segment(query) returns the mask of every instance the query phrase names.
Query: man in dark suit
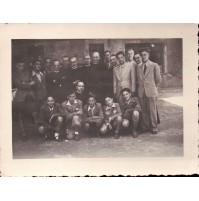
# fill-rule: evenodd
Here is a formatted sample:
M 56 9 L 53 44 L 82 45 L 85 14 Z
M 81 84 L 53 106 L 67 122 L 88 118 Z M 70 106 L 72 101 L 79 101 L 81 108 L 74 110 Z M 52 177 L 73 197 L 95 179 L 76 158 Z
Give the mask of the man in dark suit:
M 52 66 L 52 62 L 50 58 L 46 58 L 44 66 L 44 71 L 45 73 L 49 73 L 53 71 Z M 41 66 L 41 63 L 40 64 Z
M 61 72 L 60 69 L 60 62 L 58 60 L 54 60 L 53 67 L 53 72 L 49 73 L 46 78 L 47 84 L 47 89 L 48 95 L 50 95 L 54 97 L 56 102 L 61 103 L 66 99 L 66 85 L 67 79 L 66 75 Z
M 92 92 L 90 93 L 95 94 L 97 101 L 101 102 L 102 103 L 104 101 L 102 87 L 102 82 L 101 77 L 102 79 L 104 69 L 105 69 L 103 64 L 104 63 L 100 62 L 100 57 L 99 52 L 93 52 L 92 55 L 92 59 L 91 66 L 87 68 L 87 77 L 86 77 L 88 92 Z
M 67 76 L 68 82 L 67 82 L 69 86 L 68 87 L 69 89 L 73 89 L 76 84 L 76 83 L 78 80 L 82 80 L 82 76 L 83 76 L 82 72 L 82 68 L 78 66 L 78 62 L 76 57 L 71 57 L 70 60 L 71 65 L 68 69 L 67 72 Z
M 45 139 L 54 138 L 58 141 L 60 141 L 60 131 L 62 126 L 63 120 L 63 111 L 60 104 L 56 103 L 55 104 L 55 100 L 52 96 L 48 96 L 46 103 L 45 103 L 41 106 L 39 115 L 40 119 L 40 121 L 38 129 L 39 133 L 44 136 Z
M 75 94 L 77 99 L 81 100 L 83 105 L 85 105 L 87 102 L 87 97 L 88 99 L 87 92 L 85 89 L 85 87 L 84 82 L 83 82 L 80 80 L 77 81 L 75 87 L 76 85 L 76 90 Z
M 97 130 L 98 133 L 103 122 L 103 118 L 104 118 L 103 112 L 101 104 L 96 102 L 96 100 L 94 96 L 90 96 L 88 99 L 88 104 L 85 105 L 83 109 L 83 112 L 85 116 L 84 119 L 84 126 L 87 132 L 88 131 Z
M 138 92 L 138 96 L 141 106 L 142 112 L 142 116 L 141 127 L 143 132 L 147 131 L 151 131 L 152 134 L 157 134 L 158 132 L 157 119 L 158 121 L 157 112 L 157 101 L 158 93 L 157 88 L 159 84 L 160 84 L 162 80 L 160 72 L 160 69 L 157 63 L 155 63 L 149 60 L 149 51 L 147 50 L 142 50 L 141 53 L 143 63 L 142 64 L 137 66 L 137 72 Z
M 17 89 L 13 104 L 15 110 L 16 110 L 18 118 L 22 140 L 27 140 L 27 137 L 24 126 L 25 115 L 27 114 L 31 114 L 31 117 L 35 117 L 34 114 L 34 113 L 36 110 L 34 102 L 35 96 L 34 98 L 34 94 L 32 88 L 35 84 L 35 83 L 32 79 L 31 75 L 28 69 L 25 69 L 24 63 L 23 61 L 19 61 L 16 65 L 16 70 L 14 74 L 13 75 L 13 84 L 16 88 Z

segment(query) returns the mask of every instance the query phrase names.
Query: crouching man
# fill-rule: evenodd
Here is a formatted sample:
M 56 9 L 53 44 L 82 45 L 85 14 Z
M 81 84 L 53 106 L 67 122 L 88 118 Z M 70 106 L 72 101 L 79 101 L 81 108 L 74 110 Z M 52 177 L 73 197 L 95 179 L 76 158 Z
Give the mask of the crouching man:
M 137 97 L 131 97 L 131 92 L 129 88 L 125 88 L 121 90 L 121 94 L 123 99 L 123 102 L 121 102 L 121 107 L 123 118 L 122 126 L 126 128 L 131 127 L 132 131 L 132 135 L 135 139 L 136 138 L 138 137 L 137 128 L 139 121 L 139 115 L 141 111 L 141 107 L 140 105 Z
M 55 138 L 58 141 L 60 141 L 60 131 L 62 126 L 63 120 L 63 116 L 62 118 L 63 112 L 60 104 L 56 103 L 54 97 L 50 96 L 48 96 L 45 104 L 41 106 L 39 114 L 39 121 L 40 121 L 38 130 L 41 135 L 43 135 L 46 140 L 49 139 Z
M 96 102 L 96 100 L 94 96 L 90 96 L 88 99 L 88 103 L 85 105 L 83 110 L 84 112 L 85 117 L 84 120 L 84 125 L 85 129 L 87 132 L 92 131 L 97 131 L 98 134 L 100 129 L 100 128 L 103 122 L 104 117 L 102 108 L 101 104 Z
M 106 104 L 103 109 L 104 111 L 104 123 L 99 131 L 103 134 L 107 133 L 107 131 L 114 129 L 114 138 L 117 139 L 120 137 L 120 129 L 122 122 L 122 115 L 120 107 L 118 103 L 114 103 L 113 101 L 113 97 L 109 95 L 105 97 L 105 102 Z
M 79 141 L 80 137 L 79 135 L 79 131 L 81 127 L 82 118 L 83 112 L 82 105 L 82 101 L 77 99 L 76 98 L 75 92 L 73 89 L 71 92 L 70 90 L 67 96 L 67 100 L 66 101 L 62 103 L 62 107 L 64 111 L 66 121 L 66 125 L 65 126 L 67 131 L 68 129 L 72 130 L 72 135 L 66 131 L 66 134 L 68 139 L 73 139 L 73 137 L 75 141 Z

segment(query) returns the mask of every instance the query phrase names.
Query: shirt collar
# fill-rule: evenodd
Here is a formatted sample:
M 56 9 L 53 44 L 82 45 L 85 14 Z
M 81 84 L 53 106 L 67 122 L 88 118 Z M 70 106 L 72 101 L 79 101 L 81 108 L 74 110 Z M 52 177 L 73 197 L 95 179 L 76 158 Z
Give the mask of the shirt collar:
M 70 102 L 68 101 L 66 105 L 68 105 L 72 106 Z M 75 105 L 77 102 L 77 100 L 75 100 L 74 103 Z
M 36 71 L 32 71 L 32 76 L 33 76 L 38 74 L 34 72 Z M 40 71 L 39 74 L 43 76 L 43 75 Z
M 52 108 L 50 106 L 49 109 L 51 112 L 54 108 L 54 105 Z
M 89 105 L 88 108 L 88 112 L 90 110 L 94 110 L 95 108 L 95 104 L 93 108 L 92 109 Z
M 113 103 L 112 106 L 108 107 L 110 106 L 107 106 L 106 109 L 109 109 L 117 107 L 115 105 L 115 103 Z

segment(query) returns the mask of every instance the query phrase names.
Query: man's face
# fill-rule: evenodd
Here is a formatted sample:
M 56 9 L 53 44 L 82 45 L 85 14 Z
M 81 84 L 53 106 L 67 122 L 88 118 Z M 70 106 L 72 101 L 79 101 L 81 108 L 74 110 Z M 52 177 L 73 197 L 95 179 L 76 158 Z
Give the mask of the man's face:
M 117 56 L 117 59 L 120 65 L 123 65 L 125 62 L 125 56 L 124 58 L 123 54 L 121 54 Z
M 80 93 L 82 93 L 84 90 L 84 83 L 82 82 L 78 82 L 77 87 L 76 85 L 76 90 Z
M 34 68 L 36 71 L 40 71 L 41 69 L 41 63 L 38 61 L 36 61 L 34 67 Z
M 147 51 L 143 51 L 141 54 L 141 55 L 143 62 L 147 62 L 149 59 L 149 53 Z
M 107 97 L 106 99 L 105 97 L 105 102 L 107 106 L 111 107 L 113 103 L 113 98 L 111 98 Z
M 131 96 L 131 94 L 129 92 L 125 91 L 122 93 L 122 96 L 125 101 L 129 101 Z
M 76 98 L 76 95 L 74 94 L 70 94 L 68 97 L 69 102 L 72 104 L 73 104 Z
M 51 59 L 47 58 L 49 59 L 46 59 L 46 65 L 50 65 L 51 63 Z
M 59 70 L 60 66 L 60 62 L 58 61 L 54 61 L 54 71 L 55 71 Z
M 94 64 L 100 63 L 99 62 L 100 58 L 98 53 L 96 52 L 97 53 L 93 53 L 92 60 Z
M 135 54 L 134 57 L 134 62 L 135 60 L 136 64 L 140 64 L 142 62 L 142 58 L 141 58 L 140 54 Z
M 71 61 L 71 66 L 72 68 L 76 68 L 77 66 L 77 59 L 75 58 L 73 58 L 69 61 Z
M 64 66 L 68 66 L 69 64 L 69 58 L 67 57 L 65 57 L 62 59 L 63 63 Z
M 110 55 L 111 57 L 110 52 L 106 52 L 105 55 L 105 59 L 106 61 L 110 61 Z
M 21 71 L 24 70 L 24 63 L 22 61 L 20 64 L 19 62 L 16 66 L 17 70 Z
M 127 53 L 127 56 L 129 61 L 133 61 L 134 54 L 133 50 L 129 50 Z
M 85 63 L 86 65 L 90 65 L 91 60 L 89 55 L 88 55 L 86 56 L 85 57 Z
M 90 107 L 94 107 L 94 106 L 96 102 L 96 100 L 92 97 L 91 96 L 88 100 L 88 104 Z
M 53 97 L 48 97 L 47 101 L 47 105 L 50 107 L 53 107 L 55 103 L 55 101 Z
M 116 56 L 111 56 L 110 60 L 111 58 L 111 62 L 113 66 L 117 65 L 117 61 Z

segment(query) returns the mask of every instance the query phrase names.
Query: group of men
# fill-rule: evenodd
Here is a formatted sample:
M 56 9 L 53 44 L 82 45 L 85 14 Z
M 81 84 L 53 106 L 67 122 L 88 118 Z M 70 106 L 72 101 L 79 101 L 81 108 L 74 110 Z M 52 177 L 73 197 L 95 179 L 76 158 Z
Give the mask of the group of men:
M 27 69 L 22 61 L 16 62 L 16 69 L 13 78 L 13 84 L 17 90 L 13 101 L 13 105 L 17 112 L 22 139 L 27 140 L 24 124 L 25 113 L 31 114 L 34 121 L 37 124 L 39 133 L 46 139 L 54 138 L 59 142 L 64 135 L 69 139 L 73 139 L 77 141 L 80 139 L 80 133 L 82 128 L 89 132 L 93 132 L 97 133 L 101 136 L 110 131 L 114 131 L 114 138 L 118 139 L 121 133 L 121 129 L 128 128 L 135 139 L 138 135 L 138 127 L 141 132 L 150 132 L 157 135 L 159 119 L 157 107 L 157 95 L 158 97 L 157 87 L 161 82 L 160 68 L 157 64 L 149 60 L 150 53 L 146 49 L 134 54 L 133 49 L 129 49 L 126 56 L 122 50 L 112 55 L 110 51 L 104 51 L 104 62 L 100 60 L 99 52 L 93 52 L 91 58 L 89 54 L 85 56 L 85 61 L 83 66 L 79 65 L 76 57 L 69 58 L 68 56 L 63 57 L 62 62 L 55 60 L 52 62 L 50 58 L 46 58 L 45 63 L 38 57 Z

